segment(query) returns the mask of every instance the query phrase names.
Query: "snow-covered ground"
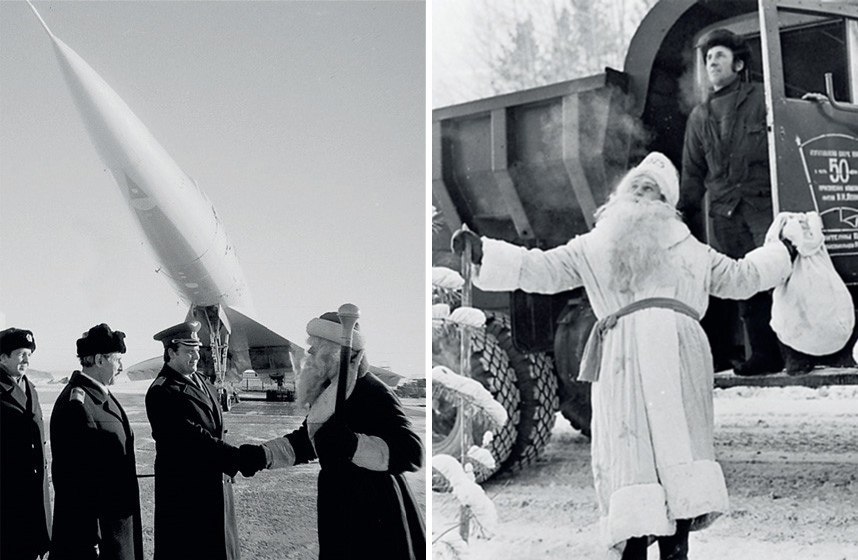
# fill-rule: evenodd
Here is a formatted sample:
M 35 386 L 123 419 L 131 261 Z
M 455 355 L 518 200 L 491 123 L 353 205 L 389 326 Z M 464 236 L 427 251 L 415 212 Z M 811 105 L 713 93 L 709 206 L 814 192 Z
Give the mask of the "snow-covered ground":
M 113 393 L 136 394 L 145 394 L 154 379 L 145 379 L 134 381 L 129 380 L 126 376 L 120 374 L 109 388 Z M 55 373 L 53 379 L 40 378 L 38 379 L 31 379 L 36 386 L 40 395 L 44 392 L 50 393 L 54 392 L 58 394 L 67 384 L 60 379 L 70 376 L 70 373 L 60 377 Z
M 319 470 L 318 462 L 279 470 L 263 471 L 248 479 L 237 475 L 233 486 L 239 539 L 242 558 L 254 560 L 313 560 L 318 557 L 316 530 L 316 481 Z M 259 443 L 292 431 L 300 426 L 303 418 L 294 403 L 248 401 L 234 405 L 231 413 L 225 415 L 226 439 L 231 444 Z M 154 467 L 154 443 L 145 410 L 144 396 L 152 380 L 130 381 L 121 378 L 110 388 L 123 405 L 135 433 L 135 450 L 138 475 L 151 475 Z M 139 478 L 145 559 L 151 559 L 153 554 L 154 494 L 154 479 L 150 477 Z M 45 422 L 48 427 L 53 406 L 64 384 L 44 382 L 37 386 Z M 418 434 L 424 434 L 426 429 L 425 410 L 421 399 L 403 399 L 407 414 Z M 414 473 L 408 473 L 406 477 L 420 507 L 425 508 L 426 500 L 425 467 Z M 51 446 L 48 442 L 47 451 L 50 460 Z
M 715 392 L 716 452 L 727 479 L 732 509 L 707 530 L 690 535 L 690 558 L 697 560 L 731 560 L 798 559 L 835 560 L 858 559 L 858 386 L 817 388 L 734 388 Z M 497 506 L 500 522 L 496 536 L 489 540 L 471 540 L 470 559 L 597 559 L 605 557 L 597 538 L 597 514 L 590 467 L 589 441 L 559 416 L 540 462 L 515 475 L 500 476 L 483 486 Z M 449 494 L 433 493 L 433 537 L 438 535 L 457 522 L 457 509 Z M 655 545 L 649 550 L 649 560 L 659 558 Z

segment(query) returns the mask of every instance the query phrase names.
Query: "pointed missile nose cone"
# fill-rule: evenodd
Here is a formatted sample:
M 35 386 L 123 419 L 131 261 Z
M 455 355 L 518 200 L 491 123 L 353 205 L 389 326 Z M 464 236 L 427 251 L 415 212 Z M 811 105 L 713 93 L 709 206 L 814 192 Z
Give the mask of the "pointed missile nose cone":
M 48 27 L 43 19 L 30 0 L 27 0 L 27 4 L 28 4 L 39 21 L 43 28 L 52 40 L 55 40 L 55 36 Z

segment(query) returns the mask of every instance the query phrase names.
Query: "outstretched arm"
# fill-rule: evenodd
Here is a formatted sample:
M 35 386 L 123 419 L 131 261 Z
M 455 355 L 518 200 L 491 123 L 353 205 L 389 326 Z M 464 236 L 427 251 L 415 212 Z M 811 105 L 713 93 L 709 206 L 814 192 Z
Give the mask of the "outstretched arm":
M 535 293 L 555 293 L 579 287 L 582 283 L 578 268 L 581 262 L 580 247 L 580 236 L 559 247 L 550 250 L 528 249 L 498 240 L 483 238 L 483 257 L 474 284 L 481 289 L 491 291 L 512 291 L 518 289 Z
M 792 260 L 789 251 L 783 242 L 774 241 L 750 252 L 741 259 L 735 260 L 708 248 L 710 263 L 710 274 L 709 291 L 713 296 L 729 299 L 746 299 L 758 292 L 770 289 L 784 282 L 791 274 Z
M 266 457 L 266 463 L 265 468 L 276 469 L 290 467 L 296 464 L 306 463 L 318 458 L 310 439 L 306 419 L 301 427 L 294 431 L 281 437 L 272 439 L 262 444 Z

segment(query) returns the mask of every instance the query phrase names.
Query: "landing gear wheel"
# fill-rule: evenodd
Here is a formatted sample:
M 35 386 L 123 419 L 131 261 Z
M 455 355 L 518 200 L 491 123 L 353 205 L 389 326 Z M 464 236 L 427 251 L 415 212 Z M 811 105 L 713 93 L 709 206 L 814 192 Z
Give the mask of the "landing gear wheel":
M 222 408 L 223 412 L 228 412 L 231 410 L 233 402 L 231 397 L 229 393 L 224 387 L 218 390 Z
M 521 353 L 513 344 L 510 318 L 504 313 L 487 313 L 486 332 L 495 336 L 501 348 L 505 351 L 516 374 L 516 384 L 520 392 L 519 421 L 516 438 L 509 456 L 500 468 L 505 471 L 515 472 L 536 461 L 550 437 L 555 421 L 555 411 L 560 407 L 557 394 L 558 384 L 551 359 L 543 353 Z
M 498 430 L 493 430 L 493 438 L 487 448 L 496 460 L 496 468 L 490 469 L 474 463 L 474 471 L 477 482 L 483 482 L 495 473 L 509 456 L 515 442 L 519 415 L 520 394 L 515 382 L 515 374 L 505 353 L 494 337 L 480 330 L 473 330 L 471 338 L 471 377 L 480 382 L 507 411 L 508 419 L 505 425 Z M 473 444 L 480 445 L 487 426 L 481 421 L 463 413 L 456 404 L 433 392 L 432 454 L 448 454 L 461 460 L 461 435 L 463 430 L 469 434 L 467 439 Z M 458 337 L 454 335 L 456 329 L 450 329 L 442 341 L 433 341 L 433 365 L 443 365 L 458 372 Z M 445 490 L 442 484 L 437 484 L 433 476 L 433 489 L 440 492 Z

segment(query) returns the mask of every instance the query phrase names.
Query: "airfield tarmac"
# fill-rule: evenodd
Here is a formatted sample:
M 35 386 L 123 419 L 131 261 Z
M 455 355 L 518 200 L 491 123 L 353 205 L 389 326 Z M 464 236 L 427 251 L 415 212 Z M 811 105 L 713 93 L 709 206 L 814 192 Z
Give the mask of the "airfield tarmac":
M 263 471 L 248 480 L 237 474 L 233 489 L 242 558 L 258 560 L 315 560 L 319 554 L 316 532 L 316 481 L 319 470 L 318 462 L 275 471 Z M 258 443 L 286 434 L 299 427 L 303 420 L 294 403 L 273 403 L 246 400 L 236 404 L 230 412 L 225 414 L 226 440 L 231 444 Z M 145 391 L 151 381 L 115 384 L 111 389 L 125 409 L 135 434 L 135 446 L 138 475 L 153 474 L 155 451 L 144 403 Z M 139 478 L 145 558 L 152 559 L 154 550 L 153 530 L 154 524 L 154 478 Z M 64 384 L 37 385 L 47 431 L 53 405 Z M 425 438 L 425 407 L 418 406 L 419 400 L 403 399 L 407 413 L 417 433 Z M 424 468 L 407 476 L 416 498 L 425 511 L 426 503 Z M 46 451 L 50 461 L 50 444 Z M 187 538 L 204 538 L 190 534 Z

